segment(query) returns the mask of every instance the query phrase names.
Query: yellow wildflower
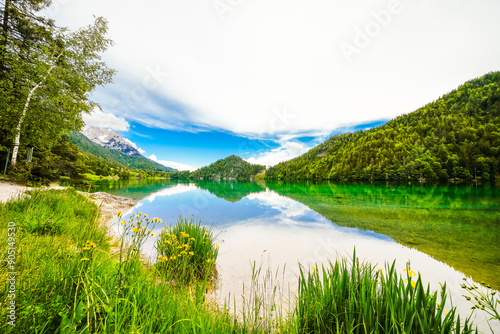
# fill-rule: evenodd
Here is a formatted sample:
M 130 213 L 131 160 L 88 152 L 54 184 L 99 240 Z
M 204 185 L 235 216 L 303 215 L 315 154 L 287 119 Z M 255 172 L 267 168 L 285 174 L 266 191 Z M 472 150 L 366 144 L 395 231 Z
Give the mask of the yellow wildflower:
M 88 258 L 85 258 L 81 259 L 81 261 L 90 261 L 90 259 Z
M 137 232 L 140 230 L 136 227 L 135 226 L 132 230 L 132 232 Z
M 205 262 L 210 263 L 211 261 L 211 259 L 207 259 L 207 261 Z
M 216 249 L 219 249 L 219 245 L 216 245 Z
M 416 276 L 415 272 L 413 270 L 405 269 L 402 271 L 404 272 L 406 271 L 409 277 L 411 277 Z
M 194 254 L 195 253 L 191 251 L 190 250 L 189 255 L 193 256 Z

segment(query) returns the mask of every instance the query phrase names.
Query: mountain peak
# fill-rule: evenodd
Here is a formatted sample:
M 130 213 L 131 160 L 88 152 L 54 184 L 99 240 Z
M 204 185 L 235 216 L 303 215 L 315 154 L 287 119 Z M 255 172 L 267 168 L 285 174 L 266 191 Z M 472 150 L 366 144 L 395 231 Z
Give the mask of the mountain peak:
M 84 135 L 90 140 L 95 143 L 107 148 L 115 149 L 133 157 L 142 156 L 138 150 L 136 145 L 129 140 L 124 138 L 119 134 L 115 131 L 98 127 L 92 126 L 80 132 Z

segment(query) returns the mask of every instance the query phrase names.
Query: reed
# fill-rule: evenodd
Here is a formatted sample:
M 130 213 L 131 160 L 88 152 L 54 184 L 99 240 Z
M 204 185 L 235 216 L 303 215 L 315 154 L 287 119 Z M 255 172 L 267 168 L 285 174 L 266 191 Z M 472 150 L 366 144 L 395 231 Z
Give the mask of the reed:
M 408 263 L 404 279 L 396 271 L 394 262 L 383 269 L 377 269 L 366 263 L 360 263 L 354 253 L 352 259 L 348 260 L 344 258 L 320 270 L 314 267 L 309 272 L 301 268 L 299 280 L 299 287 L 295 323 L 297 333 L 454 333 L 458 334 L 475 332 L 469 318 L 462 324 L 459 316 L 454 308 L 444 312 L 447 296 L 445 283 L 439 292 L 431 292 L 430 285 L 424 287 L 420 275 L 417 276 Z

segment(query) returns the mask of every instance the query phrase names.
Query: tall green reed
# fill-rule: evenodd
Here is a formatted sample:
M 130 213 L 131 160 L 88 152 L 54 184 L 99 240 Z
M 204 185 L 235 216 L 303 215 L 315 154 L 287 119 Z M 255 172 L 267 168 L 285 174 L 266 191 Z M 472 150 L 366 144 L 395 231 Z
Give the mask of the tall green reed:
M 425 288 L 419 275 L 417 276 L 407 265 L 405 281 L 396 271 L 394 262 L 383 269 L 375 269 L 372 265 L 359 262 L 354 252 L 351 262 L 344 258 L 337 261 L 329 267 L 307 271 L 300 269 L 299 288 L 296 310 L 295 328 L 297 333 L 458 333 L 470 333 L 475 332 L 468 317 L 463 325 L 454 307 L 447 312 L 444 311 L 447 297 L 446 285 L 442 286 L 440 293 L 430 291 L 430 284 Z

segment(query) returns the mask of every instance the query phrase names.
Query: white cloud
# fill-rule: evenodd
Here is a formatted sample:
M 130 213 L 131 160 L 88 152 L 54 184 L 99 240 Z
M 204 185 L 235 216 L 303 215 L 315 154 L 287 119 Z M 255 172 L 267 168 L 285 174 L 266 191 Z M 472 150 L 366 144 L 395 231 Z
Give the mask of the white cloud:
M 303 204 L 299 202 L 286 197 L 282 196 L 275 192 L 268 189 L 267 188 L 265 192 L 253 193 L 246 196 L 246 198 L 253 200 L 258 200 L 266 205 L 270 206 L 280 211 L 283 216 L 290 217 L 294 217 L 299 216 L 305 213 L 309 208 Z
M 128 131 L 130 127 L 129 123 L 122 117 L 118 117 L 110 113 L 104 113 L 103 111 L 96 109 L 90 114 L 83 114 L 83 120 L 85 123 L 85 128 L 89 127 L 94 126 L 102 128 L 105 128 L 117 131 Z
M 141 154 L 144 154 L 146 151 L 141 148 L 138 147 L 137 144 L 126 138 L 122 138 L 127 142 Z
M 148 157 L 148 158 L 167 167 L 170 167 L 176 169 L 180 171 L 187 171 L 185 170 L 193 171 L 197 169 L 197 167 L 194 167 L 189 165 L 171 161 L 164 160 L 160 160 L 156 157 L 157 156 L 153 154 Z
M 317 143 L 309 145 L 295 141 L 291 141 L 290 135 L 283 137 L 279 140 L 280 146 L 276 148 L 270 150 L 263 153 L 257 154 L 257 156 L 246 159 L 247 162 L 254 164 L 258 164 L 262 165 L 271 166 L 275 165 L 281 162 L 289 160 L 299 156 L 305 153 L 317 145 Z
M 118 11 L 116 1 L 86 0 L 71 0 L 50 12 L 59 24 L 77 28 L 91 22 L 93 14 L 109 18 L 109 35 L 117 44 L 104 56 L 107 63 L 118 71 L 115 83 L 97 92 L 98 102 L 116 115 L 151 126 L 170 128 L 182 128 L 194 125 L 231 131 L 235 133 L 262 136 L 279 133 L 292 133 L 315 130 L 331 131 L 339 126 L 376 119 L 388 119 L 415 110 L 468 80 L 490 71 L 500 70 L 500 51 L 497 33 L 500 29 L 500 2 L 493 0 L 471 2 L 467 0 L 445 1 L 376 0 L 372 1 L 321 0 L 313 2 L 282 0 L 227 1 L 232 8 L 221 17 L 210 1 L 193 0 L 177 1 L 149 0 L 145 4 L 130 0 L 121 0 Z M 285 106 L 292 117 L 282 120 L 273 110 Z M 355 45 L 357 52 L 347 59 L 341 45 Z M 381 18 L 390 8 L 392 2 L 401 4 L 387 19 Z M 136 26 L 146 27 L 147 34 Z

